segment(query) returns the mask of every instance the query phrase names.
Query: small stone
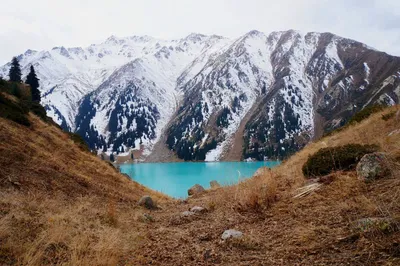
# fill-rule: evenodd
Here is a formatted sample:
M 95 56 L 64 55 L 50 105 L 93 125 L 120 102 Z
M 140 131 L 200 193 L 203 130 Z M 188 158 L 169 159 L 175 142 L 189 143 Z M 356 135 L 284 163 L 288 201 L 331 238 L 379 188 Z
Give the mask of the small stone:
M 224 232 L 221 237 L 223 239 L 221 240 L 226 240 L 232 238 L 241 238 L 243 235 L 243 233 L 239 231 L 232 229 L 231 229 L 224 231 Z
M 202 241 L 208 241 L 212 240 L 212 236 L 210 234 L 206 233 L 207 234 L 203 234 L 198 237 L 199 240 Z
M 318 179 L 318 181 L 319 183 L 328 184 L 332 183 L 334 180 L 335 182 L 336 176 L 335 174 L 331 174 L 329 175 L 323 176 Z
M 194 206 L 196 207 L 192 207 L 190 210 L 191 212 L 198 213 L 202 213 L 208 211 L 204 208 L 199 206 Z
M 154 202 L 151 197 L 146 195 L 147 196 L 143 196 L 138 202 L 138 205 L 141 206 L 142 206 L 148 209 L 155 209 L 157 208 Z
M 128 174 L 124 173 L 120 173 L 127 178 L 129 180 L 131 180 L 131 178 Z
M 388 231 L 391 232 L 396 230 L 395 220 L 388 218 L 375 217 L 371 217 L 369 218 L 364 218 L 356 220 L 353 224 L 353 228 L 356 232 L 369 233 L 367 232 L 380 231 L 384 232 Z
M 189 211 L 185 211 L 181 213 L 181 216 L 185 217 L 189 217 L 190 216 L 195 215 L 195 212 Z
M 155 221 L 153 217 L 149 214 L 143 214 L 142 221 L 147 222 L 153 222 Z
M 390 170 L 386 154 L 379 152 L 364 155 L 357 165 L 356 169 L 358 178 L 362 180 L 369 181 L 384 177 L 390 174 Z
M 214 181 L 210 181 L 210 186 L 212 189 L 219 188 L 221 187 L 219 183 L 217 181 L 213 180 Z
M 211 258 L 211 251 L 212 250 L 208 249 L 204 252 L 203 257 L 204 261 L 206 261 Z
M 177 201 L 179 202 L 179 204 L 185 205 L 183 204 L 188 204 L 188 200 L 186 199 L 181 199 Z
M 253 177 L 260 176 L 261 176 L 270 171 L 270 168 L 266 167 L 262 167 L 258 169 L 257 170 L 253 175 Z
M 197 194 L 199 194 L 205 191 L 204 187 L 200 186 L 202 185 L 197 184 L 193 186 L 188 190 L 188 195 L 191 196 Z

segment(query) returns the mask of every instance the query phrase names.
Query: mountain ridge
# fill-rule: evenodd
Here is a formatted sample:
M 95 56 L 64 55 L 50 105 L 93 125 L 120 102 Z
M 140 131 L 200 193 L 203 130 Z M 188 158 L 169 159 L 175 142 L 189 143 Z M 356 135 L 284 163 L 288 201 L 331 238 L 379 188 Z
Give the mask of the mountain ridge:
M 345 123 L 347 118 L 363 107 L 375 103 L 395 104 L 399 102 L 400 88 L 400 58 L 376 50 L 364 44 L 329 33 L 303 33 L 293 30 L 273 32 L 268 34 L 253 30 L 236 39 L 192 33 L 184 38 L 175 40 L 162 40 L 146 36 L 134 36 L 122 38 L 111 36 L 102 43 L 84 48 L 72 48 L 56 47 L 49 51 L 37 52 L 29 50 L 20 58 L 24 74 L 29 64 L 33 64 L 42 82 L 43 103 L 51 117 L 64 128 L 77 132 L 84 137 L 91 147 L 100 151 L 127 154 L 132 149 L 144 149 L 144 157 L 153 152 L 153 147 L 165 131 L 167 148 L 183 160 L 218 160 L 225 157 L 230 151 L 235 134 L 245 116 L 250 117 L 244 128 L 242 154 L 232 159 L 238 160 L 250 158 L 261 160 L 269 158 L 282 158 L 299 149 L 316 137 Z M 0 68 L 0 75 L 7 73 L 7 65 Z M 257 101 L 259 108 L 252 108 Z

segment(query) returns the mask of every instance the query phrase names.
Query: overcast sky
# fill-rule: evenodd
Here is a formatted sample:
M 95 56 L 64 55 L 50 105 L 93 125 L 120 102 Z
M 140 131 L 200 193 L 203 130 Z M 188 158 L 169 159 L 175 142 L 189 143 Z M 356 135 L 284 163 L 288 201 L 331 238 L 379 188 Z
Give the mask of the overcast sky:
M 103 41 L 112 34 L 121 37 L 135 35 L 147 35 L 163 38 L 181 38 L 193 32 L 208 34 L 216 34 L 234 38 L 254 29 L 267 33 L 279 30 L 294 29 L 304 31 L 330 32 L 363 42 L 379 50 L 400 56 L 400 0 L 273 0 L 144 0 L 0 0 L 0 64 L 9 61 L 13 55 L 21 54 L 29 48 L 39 50 L 49 49 L 55 46 L 85 46 Z

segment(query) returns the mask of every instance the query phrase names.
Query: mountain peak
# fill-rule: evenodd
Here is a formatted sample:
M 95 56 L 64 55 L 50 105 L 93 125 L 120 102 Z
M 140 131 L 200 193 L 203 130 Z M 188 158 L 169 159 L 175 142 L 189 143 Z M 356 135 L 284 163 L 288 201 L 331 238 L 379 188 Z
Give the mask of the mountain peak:
M 105 43 L 110 44 L 118 44 L 120 40 L 117 36 L 113 35 L 112 35 L 106 39 Z
M 257 30 L 252 30 L 250 31 L 245 35 L 250 36 L 264 35 L 265 34 Z
M 184 40 L 196 41 L 200 41 L 207 37 L 206 35 L 198 33 L 190 33 L 189 35 L 184 38 Z
M 35 50 L 28 49 L 24 54 L 24 56 L 28 56 L 33 55 L 37 53 L 37 51 Z

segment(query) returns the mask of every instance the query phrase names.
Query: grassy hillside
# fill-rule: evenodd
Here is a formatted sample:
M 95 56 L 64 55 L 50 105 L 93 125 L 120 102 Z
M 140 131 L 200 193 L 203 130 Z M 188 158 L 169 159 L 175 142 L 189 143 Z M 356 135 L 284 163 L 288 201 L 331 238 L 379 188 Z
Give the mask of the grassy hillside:
M 112 166 L 76 145 L 69 134 L 63 132 L 51 123 L 47 123 L 30 112 L 21 112 L 19 117 L 26 117 L 30 123 L 19 123 L 9 118 L 0 117 L 0 265 L 32 265 L 55 264 L 86 265 L 113 265 L 135 249 L 140 237 L 135 229 L 137 209 L 136 202 L 143 195 L 150 194 L 161 203 L 168 197 L 151 191 L 120 174 Z M 1 92 L 2 98 L 12 102 L 16 107 L 21 103 L 17 98 Z M 5 108 L 5 104 L 0 101 L 0 106 Z
M 0 116 L 0 265 L 236 265 L 400 265 L 400 165 L 400 119 L 397 106 L 379 112 L 340 131 L 309 145 L 273 170 L 262 169 L 252 178 L 237 185 L 212 190 L 184 201 L 176 201 L 151 191 L 120 174 L 112 167 L 75 144 L 71 137 L 52 124 L 44 121 L 29 111 L 26 115 L 30 125 L 24 125 Z M 354 171 L 338 171 L 319 180 L 304 178 L 302 168 L 308 157 L 322 148 L 338 146 L 351 143 L 374 144 L 389 155 L 392 173 L 386 178 L 367 183 L 358 179 Z M 391 222 L 380 224 L 375 230 L 360 230 L 354 225 L 358 219 L 379 217 Z M 137 199 L 149 193 L 162 209 L 148 211 L 136 205 Z M 221 234 L 227 229 L 237 229 L 245 234 L 240 240 L 221 241 Z M 207 207 L 208 212 L 184 218 L 180 213 L 194 206 Z M 145 218 L 144 214 L 149 214 L 151 219 Z

